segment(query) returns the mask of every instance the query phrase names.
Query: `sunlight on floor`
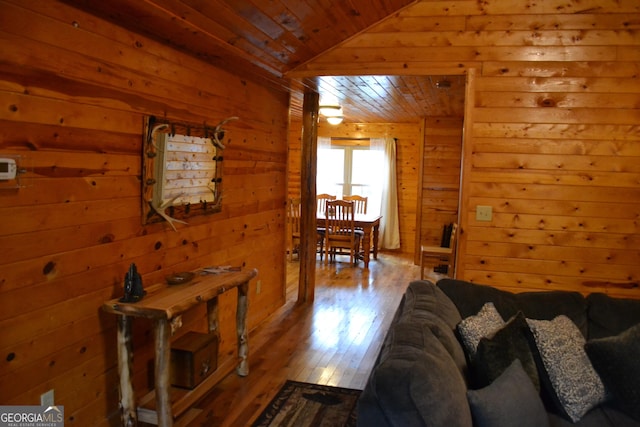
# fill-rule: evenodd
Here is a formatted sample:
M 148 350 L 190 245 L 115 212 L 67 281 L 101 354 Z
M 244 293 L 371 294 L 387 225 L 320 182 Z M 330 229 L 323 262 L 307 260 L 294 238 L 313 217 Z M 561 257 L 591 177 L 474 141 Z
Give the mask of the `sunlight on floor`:
M 340 307 L 321 307 L 314 312 L 313 321 L 314 329 L 313 336 L 313 343 L 324 347 L 333 348 L 338 347 L 341 342 L 348 342 L 354 345 L 360 345 L 363 341 L 368 326 L 374 322 L 376 316 L 375 312 L 363 313 L 361 309 L 353 310 L 346 310 Z
M 308 340 L 310 345 L 317 351 L 339 351 L 347 346 L 356 349 L 363 345 L 370 345 L 370 334 L 380 323 L 385 314 L 377 311 L 380 306 L 379 298 L 384 298 L 380 292 L 379 285 L 388 286 L 389 278 L 399 272 L 404 279 L 407 271 L 410 271 L 409 276 L 418 277 L 419 271 L 408 256 L 389 255 L 381 254 L 379 259 L 371 261 L 369 269 L 364 269 L 361 265 L 353 267 L 348 261 L 343 263 L 341 259 L 334 263 L 326 264 L 318 260 L 316 267 L 316 285 L 312 313 L 312 325 Z M 297 282 L 290 284 L 288 298 L 296 299 L 297 291 Z M 296 260 L 288 263 L 288 268 L 298 269 L 299 265 Z M 398 281 L 398 287 L 405 288 L 407 279 Z

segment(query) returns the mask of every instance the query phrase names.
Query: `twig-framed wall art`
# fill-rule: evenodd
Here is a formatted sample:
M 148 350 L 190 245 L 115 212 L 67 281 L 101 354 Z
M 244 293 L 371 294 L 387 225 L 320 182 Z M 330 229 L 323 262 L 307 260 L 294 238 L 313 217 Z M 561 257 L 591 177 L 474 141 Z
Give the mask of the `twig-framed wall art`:
M 176 231 L 176 223 L 187 224 L 186 219 L 198 215 L 212 214 L 221 210 L 223 194 L 222 190 L 224 150 L 225 146 L 223 125 L 237 117 L 227 118 L 215 126 L 189 124 L 165 120 L 160 120 L 153 116 L 145 117 L 143 149 L 143 223 L 166 221 Z

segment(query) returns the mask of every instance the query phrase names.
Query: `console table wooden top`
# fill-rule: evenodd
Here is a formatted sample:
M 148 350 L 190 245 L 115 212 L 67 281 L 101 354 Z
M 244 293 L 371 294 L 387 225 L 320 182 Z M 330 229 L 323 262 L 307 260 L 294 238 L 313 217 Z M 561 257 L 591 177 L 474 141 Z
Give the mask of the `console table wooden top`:
M 128 316 L 170 320 L 199 304 L 210 300 L 231 289 L 242 285 L 258 274 L 256 268 L 238 271 L 232 271 L 219 274 L 204 274 L 196 273 L 196 277 L 187 283 L 175 285 L 155 284 L 146 289 L 147 293 L 139 302 L 120 302 L 117 298 L 104 303 L 103 308 L 106 312 Z

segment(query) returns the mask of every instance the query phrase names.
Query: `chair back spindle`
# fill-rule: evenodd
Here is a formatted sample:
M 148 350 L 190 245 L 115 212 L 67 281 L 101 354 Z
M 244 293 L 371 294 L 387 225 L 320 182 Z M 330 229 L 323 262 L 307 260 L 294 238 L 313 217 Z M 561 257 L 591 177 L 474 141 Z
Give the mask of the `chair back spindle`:
M 325 194 L 327 193 L 323 193 L 316 196 L 317 202 L 317 213 L 319 217 L 321 217 L 325 215 L 326 206 L 326 202 L 329 200 L 336 200 L 337 197 L 335 195 Z
M 354 202 L 355 212 L 357 214 L 367 214 L 367 207 L 368 197 L 357 195 L 351 195 L 349 196 L 343 196 L 343 200 L 352 201 Z

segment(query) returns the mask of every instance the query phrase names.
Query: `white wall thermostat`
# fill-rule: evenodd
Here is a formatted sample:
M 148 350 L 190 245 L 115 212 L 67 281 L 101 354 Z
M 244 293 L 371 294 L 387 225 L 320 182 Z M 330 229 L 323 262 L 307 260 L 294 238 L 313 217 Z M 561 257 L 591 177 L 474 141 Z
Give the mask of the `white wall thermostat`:
M 15 160 L 10 158 L 0 158 L 0 180 L 11 180 L 16 179 L 17 168 Z

